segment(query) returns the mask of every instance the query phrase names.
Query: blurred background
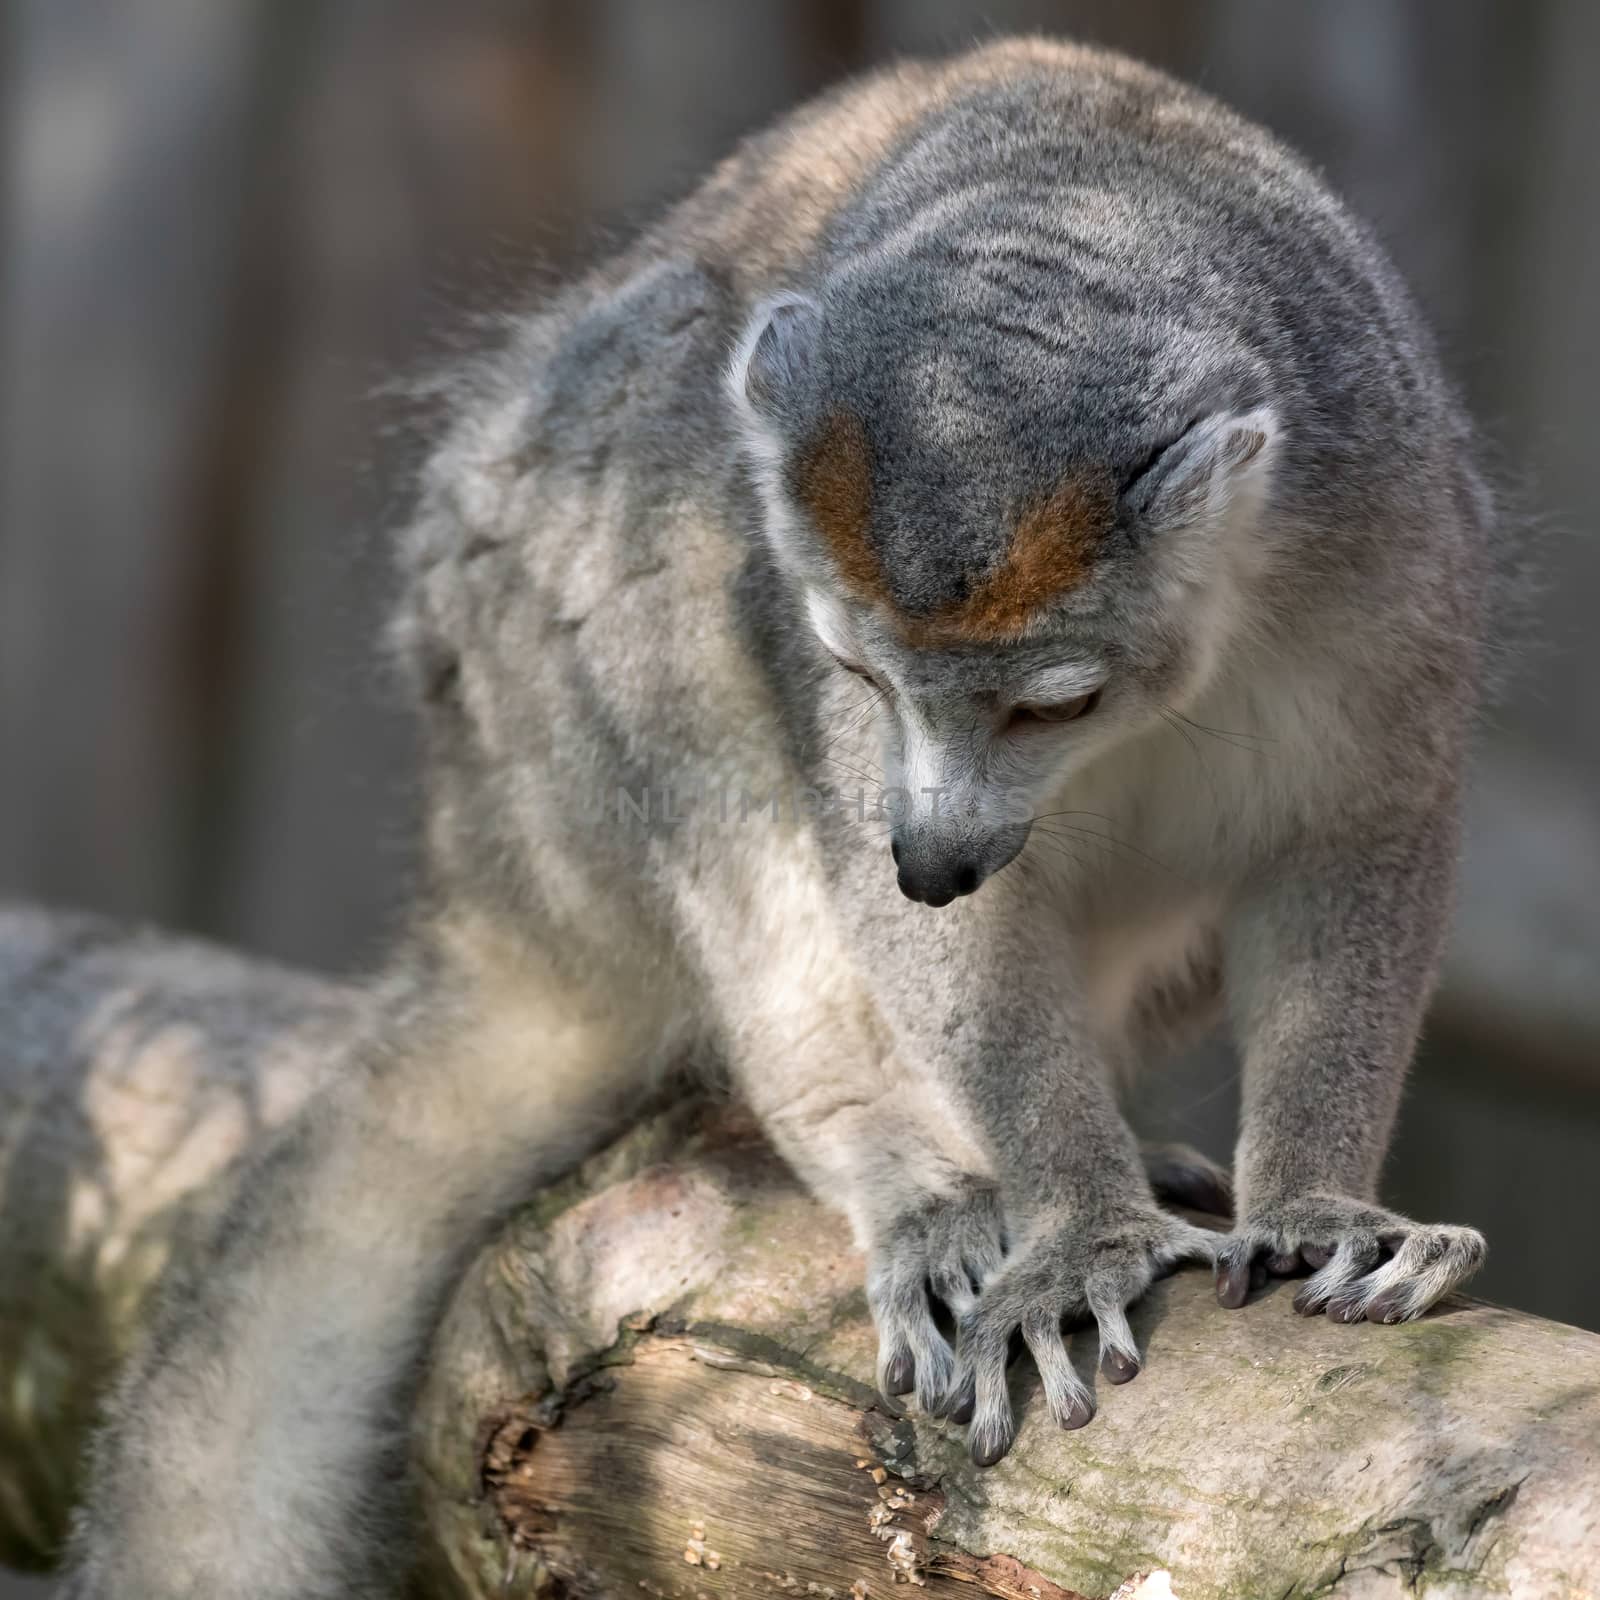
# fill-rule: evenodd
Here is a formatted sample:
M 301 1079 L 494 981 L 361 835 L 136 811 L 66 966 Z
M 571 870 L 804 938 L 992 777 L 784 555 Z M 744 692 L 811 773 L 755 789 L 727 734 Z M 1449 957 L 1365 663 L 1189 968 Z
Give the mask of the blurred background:
M 1487 726 L 1459 935 L 1391 1165 L 1387 1193 L 1407 1211 L 1483 1227 L 1493 1243 L 1483 1294 L 1600 1329 L 1600 1272 L 1585 1229 L 1600 1213 L 1600 670 L 1597 433 L 1599 428 L 1600 8 L 1584 0 L 605 0 L 23 0 L 0 11 L 7 160 L 0 217 L 0 893 L 152 919 L 325 971 L 356 971 L 376 960 L 407 882 L 412 811 L 410 734 L 373 650 L 388 595 L 385 531 L 400 518 L 416 446 L 405 407 L 381 391 L 480 338 L 481 322 L 611 246 L 752 128 L 840 76 L 899 53 L 944 50 L 999 31 L 1043 29 L 1122 47 L 1203 85 L 1299 144 L 1385 237 L 1428 311 L 1510 483 L 1539 527 L 1547 582 L 1515 689 Z M 1228 1152 L 1235 1068 L 1221 1056 L 1161 1076 L 1137 1108 L 1148 1129 Z

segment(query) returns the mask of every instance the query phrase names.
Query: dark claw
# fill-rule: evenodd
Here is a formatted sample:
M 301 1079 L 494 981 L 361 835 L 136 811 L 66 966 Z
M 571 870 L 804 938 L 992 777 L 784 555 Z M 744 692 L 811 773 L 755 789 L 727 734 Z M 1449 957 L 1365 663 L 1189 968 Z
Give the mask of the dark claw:
M 1402 1320 L 1402 1312 L 1398 1296 L 1388 1292 L 1375 1298 L 1366 1310 L 1366 1318 L 1369 1322 L 1391 1324 Z
M 1322 1245 L 1304 1244 L 1300 1248 L 1300 1254 L 1306 1265 L 1314 1270 L 1319 1270 L 1331 1260 L 1335 1252 L 1335 1247 Z
M 908 1352 L 902 1351 L 890 1358 L 885 1370 L 884 1385 L 886 1393 L 894 1398 L 911 1392 L 915 1385 L 913 1356 Z
M 1108 1350 L 1103 1357 L 1102 1369 L 1109 1381 L 1119 1385 L 1128 1382 L 1140 1372 L 1140 1365 L 1116 1350 Z
M 954 1423 L 964 1425 L 971 1421 L 975 1408 L 975 1381 L 969 1377 L 943 1400 L 938 1413 Z
M 984 1431 L 973 1436 L 970 1447 L 971 1458 L 975 1465 L 984 1468 L 992 1466 L 1002 1459 L 1009 1449 L 1014 1436 L 1009 1427 Z
M 1094 1406 L 1085 1398 L 1077 1395 L 1072 1401 L 1068 1414 L 1062 1423 L 1063 1429 L 1074 1430 L 1084 1427 L 1095 1415 Z M 1138 1369 L 1136 1365 L 1132 1370 L 1136 1373 Z
M 1217 1299 L 1222 1307 L 1235 1310 L 1244 1304 L 1249 1292 L 1251 1271 L 1249 1262 L 1241 1259 L 1219 1262 L 1216 1284 Z
M 1269 1274 L 1276 1277 L 1287 1277 L 1293 1275 L 1300 1270 L 1301 1264 L 1300 1252 L 1296 1250 L 1275 1252 L 1267 1258 L 1266 1265 Z
M 1313 1289 L 1308 1285 L 1296 1293 L 1293 1302 L 1293 1309 L 1302 1316 L 1316 1315 L 1324 1309 L 1324 1303 Z

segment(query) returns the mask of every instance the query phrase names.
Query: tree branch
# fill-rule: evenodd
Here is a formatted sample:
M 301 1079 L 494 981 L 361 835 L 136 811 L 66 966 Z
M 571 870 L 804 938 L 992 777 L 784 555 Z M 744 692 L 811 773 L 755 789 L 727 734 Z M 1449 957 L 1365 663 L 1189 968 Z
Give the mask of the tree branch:
M 432 1596 L 646 1595 L 665 1600 L 912 1593 L 1040 1600 L 1172 1591 L 1183 1600 L 1408 1594 L 1446 1585 L 1453 1596 L 1595 1594 L 1600 1521 L 1600 1337 L 1486 1305 L 1458 1300 L 1420 1323 L 1390 1329 L 1295 1318 L 1282 1285 L 1237 1314 L 1216 1309 L 1206 1274 L 1187 1271 L 1155 1287 L 1133 1316 L 1147 1368 L 1127 1387 L 1098 1386 L 1099 1416 L 1080 1433 L 1047 1426 L 1025 1362 L 1012 1375 L 1025 1426 L 1008 1461 L 981 1475 L 967 1463 L 958 1429 L 890 1411 L 871 1389 L 872 1343 L 858 1259 L 841 1224 L 804 1195 L 738 1111 L 686 1102 L 651 1120 L 524 1211 L 472 1267 L 447 1311 L 415 1422 L 426 1570 L 416 1592 Z M 11 1560 L 47 1555 L 63 1524 L 91 1391 L 125 1341 L 152 1272 L 226 1189 L 227 1161 L 305 1098 L 361 1004 L 347 991 L 190 944 L 120 936 L 103 924 L 0 915 L 0 1129 L 0 1546 Z M 1087 1337 L 1073 1351 L 1087 1376 L 1094 1356 Z

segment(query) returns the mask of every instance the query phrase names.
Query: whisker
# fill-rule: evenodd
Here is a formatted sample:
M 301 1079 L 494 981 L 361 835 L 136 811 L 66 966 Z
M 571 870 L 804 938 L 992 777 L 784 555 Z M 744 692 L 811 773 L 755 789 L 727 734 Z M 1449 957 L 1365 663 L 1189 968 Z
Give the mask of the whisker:
M 1278 742 L 1275 737 L 1239 731 L 1214 728 L 1197 722 L 1171 707 L 1164 707 L 1164 712 L 1180 721 L 1191 729 L 1253 754 L 1269 754 L 1273 752 L 1258 748 L 1259 744 L 1271 745 Z
M 881 771 L 875 774 L 864 771 L 848 762 L 841 757 L 833 756 L 818 757 L 818 764 L 837 768 L 862 783 L 873 788 L 879 787 L 882 776 Z
M 1041 835 L 1037 841 L 1039 845 L 1050 849 L 1059 856 L 1077 867 L 1082 868 L 1085 864 L 1082 858 L 1061 846 L 1060 842 Z M 1035 841 L 1031 839 L 1018 860 L 1028 860 L 1028 851 L 1034 848 Z
M 1066 817 L 1086 817 L 1105 823 L 1108 827 L 1112 826 L 1112 819 L 1105 814 L 1081 809 L 1068 809 L 1055 812 L 1035 814 L 1028 819 L 1031 823 Z
M 870 711 L 869 707 L 868 710 L 852 717 L 831 731 L 829 737 L 815 746 L 813 754 L 823 754 L 845 740 L 860 732 Z
M 830 737 L 813 752 L 809 752 L 814 759 L 824 755 L 841 741 L 860 731 L 873 713 L 886 699 L 885 692 L 872 688 L 860 703 L 847 712 L 844 721 L 833 730 Z
M 1062 829 L 1045 827 L 1036 830 L 1041 837 L 1093 844 L 1104 855 L 1112 859 L 1120 859 L 1111 841 L 1088 830 Z
M 1192 881 L 1186 875 L 1159 857 L 1127 841 L 1091 829 L 1066 827 L 1059 833 L 1056 828 L 1047 827 L 1037 830 L 1046 836 L 1069 837 L 1087 843 L 1093 842 L 1108 856 L 1116 860 L 1128 859 L 1130 864 L 1156 870 L 1185 883 Z
M 1187 881 L 1182 873 L 1168 862 L 1110 831 L 1110 819 L 1100 813 L 1078 810 L 1064 810 L 1053 813 L 1039 814 L 1029 819 L 1032 826 L 1069 817 L 1084 816 L 1108 823 L 1106 832 L 1068 823 L 1057 822 L 1057 826 L 1083 838 L 1095 840 L 1109 847 L 1115 847 L 1179 879 Z M 1051 833 L 1053 829 L 1043 828 L 1040 832 Z
M 1158 712 L 1173 730 L 1184 740 L 1199 766 L 1212 795 L 1213 803 L 1220 814 L 1222 808 L 1220 797 L 1210 770 L 1198 745 L 1181 719 L 1165 707 L 1158 707 Z

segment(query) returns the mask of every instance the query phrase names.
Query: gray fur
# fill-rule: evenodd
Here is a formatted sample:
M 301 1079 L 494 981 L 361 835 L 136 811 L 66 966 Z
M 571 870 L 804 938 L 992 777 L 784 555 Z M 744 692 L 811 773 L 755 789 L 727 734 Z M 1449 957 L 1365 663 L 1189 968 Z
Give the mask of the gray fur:
M 796 1170 L 844 1212 L 867 1253 L 884 1383 L 971 1423 L 974 1455 L 996 1460 L 1013 1437 L 1005 1348 L 1021 1326 L 1058 1423 L 1081 1426 L 1093 1405 L 1060 1340 L 1063 1316 L 1094 1317 L 1110 1377 L 1138 1371 L 1125 1307 L 1176 1260 L 1215 1255 L 1217 1239 L 1160 1210 L 1113 1085 L 1135 1058 L 1228 1012 L 1246 1059 L 1235 1234 L 1224 1243 L 1219 1292 L 1231 1304 L 1254 1261 L 1324 1260 L 1306 1308 L 1415 1316 L 1475 1266 L 1483 1241 L 1466 1229 L 1421 1229 L 1375 1204 L 1377 1173 L 1450 913 L 1464 744 L 1475 704 L 1496 527 L 1465 424 L 1407 296 L 1367 234 L 1292 154 L 1212 101 L 1116 56 L 1026 40 L 852 84 L 749 143 L 637 245 L 518 327 L 503 355 L 463 380 L 401 554 L 407 594 L 394 636 L 425 708 L 431 885 L 386 1020 L 323 1107 L 264 1165 L 204 1278 L 176 1287 L 102 1439 L 74 1591 L 81 1600 L 389 1594 L 382 1485 L 402 1458 L 399 1418 L 443 1285 L 495 1209 L 590 1146 L 674 1050 L 719 1057 Z M 861 418 L 872 444 L 870 549 L 902 618 L 935 619 L 994 573 L 1019 510 L 1079 470 L 1120 485 L 1091 573 L 1004 643 L 922 648 L 850 588 L 792 489 L 794 456 L 822 414 Z M 1011 705 L 1101 696 L 1081 721 L 1007 733 Z M 903 815 L 855 815 L 852 790 L 910 789 Z M 955 1305 L 962 1337 L 953 1350 L 930 1314 L 928 1279 Z M 648 820 L 594 803 L 621 788 L 655 797 Z

